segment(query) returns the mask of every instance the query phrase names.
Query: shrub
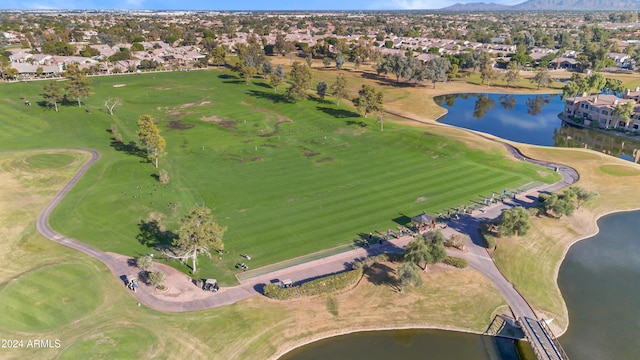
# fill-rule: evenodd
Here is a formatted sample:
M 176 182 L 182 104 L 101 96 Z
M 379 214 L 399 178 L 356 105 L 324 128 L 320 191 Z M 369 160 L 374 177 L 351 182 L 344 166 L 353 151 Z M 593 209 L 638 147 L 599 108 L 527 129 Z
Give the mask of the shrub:
M 301 284 L 303 285 L 285 288 L 281 288 L 278 284 L 269 284 L 264 287 L 264 295 L 270 298 L 280 300 L 286 300 L 298 298 L 305 296 L 315 296 L 330 293 L 344 289 L 358 281 L 361 277 L 363 273 L 362 267 L 356 269 L 324 277 L 308 282 Z
M 456 267 L 457 268 L 463 269 L 467 267 L 468 267 L 469 264 L 467 260 L 462 258 L 450 256 L 447 256 L 447 257 L 444 261 L 445 264 Z
M 169 175 L 167 171 L 163 169 L 159 171 L 159 179 L 160 183 L 164 184 L 168 184 L 169 182 Z
M 483 240 L 484 246 L 486 248 L 490 250 L 494 250 L 496 247 L 496 240 L 489 229 L 490 224 L 488 223 L 483 223 L 480 227 L 480 234 Z

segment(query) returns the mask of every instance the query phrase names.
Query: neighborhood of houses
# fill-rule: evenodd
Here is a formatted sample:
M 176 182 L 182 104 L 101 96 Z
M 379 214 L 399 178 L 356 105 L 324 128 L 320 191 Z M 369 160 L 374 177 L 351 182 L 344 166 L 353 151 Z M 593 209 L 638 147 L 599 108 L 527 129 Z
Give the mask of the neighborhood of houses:
M 180 39 L 171 44 L 155 39 L 150 39 L 152 34 L 143 34 L 149 41 L 139 42 L 134 49 L 132 43 L 118 43 L 111 46 L 96 42 L 98 31 L 92 28 L 83 30 L 82 37 L 70 43 L 76 48 L 75 54 L 79 54 L 87 47 L 94 49 L 93 56 L 62 56 L 43 53 L 42 47 L 32 46 L 26 41 L 25 35 L 17 31 L 6 31 L 2 33 L 3 41 L 12 47 L 6 48 L 10 53 L 10 66 L 18 71 L 14 80 L 56 77 L 65 70 L 66 65 L 73 64 L 86 71 L 89 75 L 120 73 L 137 71 L 144 60 L 151 61 L 161 69 L 172 70 L 187 68 L 202 63 L 207 56 L 206 52 L 199 44 L 203 38 L 197 37 L 194 45 L 186 46 L 180 45 Z M 327 23 L 324 29 L 309 26 L 295 29 L 291 27 L 284 33 L 285 41 L 295 44 L 304 44 L 310 48 L 329 36 L 338 39 L 344 39 L 348 44 L 363 43 L 382 53 L 403 54 L 410 52 L 422 62 L 426 62 L 438 56 L 447 55 L 456 55 L 466 51 L 480 50 L 492 54 L 495 64 L 510 62 L 509 56 L 517 52 L 517 46 L 505 43 L 506 35 L 494 37 L 487 43 L 428 37 L 405 37 L 386 33 L 383 40 L 373 28 L 362 34 L 354 33 L 347 35 L 324 35 L 336 29 L 333 24 Z M 531 47 L 527 52 L 533 61 L 522 69 L 535 66 L 543 59 L 553 58 L 548 65 L 551 69 L 576 70 L 578 63 L 576 51 L 539 47 Z M 220 35 L 215 41 L 229 53 L 233 53 L 237 44 L 246 44 L 249 37 L 253 35 L 254 30 L 238 25 L 233 33 Z M 608 56 L 618 68 L 633 69 L 635 64 L 631 56 L 621 52 L 610 52 Z M 274 44 L 278 34 L 283 34 L 282 30 L 274 30 L 260 36 L 263 44 Z M 130 49 L 131 58 L 126 60 L 109 61 L 109 57 L 123 49 Z M 210 29 L 221 28 L 224 24 L 219 20 L 206 20 L 201 26 Z M 619 49 L 637 45 L 637 40 L 613 40 Z M 297 49 L 298 56 L 305 56 L 303 49 Z M 329 52 L 335 54 L 334 46 L 330 44 Z M 304 22 L 304 17 L 298 16 L 296 21 Z M 144 17 L 139 21 L 145 21 Z

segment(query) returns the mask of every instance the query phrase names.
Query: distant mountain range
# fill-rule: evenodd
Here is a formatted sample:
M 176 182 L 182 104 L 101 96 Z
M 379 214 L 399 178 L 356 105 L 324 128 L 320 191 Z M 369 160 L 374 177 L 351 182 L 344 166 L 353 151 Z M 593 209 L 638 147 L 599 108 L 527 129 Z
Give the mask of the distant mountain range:
M 522 3 L 510 6 L 492 3 L 477 3 L 457 4 L 441 9 L 443 11 L 459 11 L 463 12 L 472 11 L 528 11 L 535 10 L 542 11 L 546 10 L 555 11 L 619 11 L 640 10 L 640 1 L 636 0 L 529 0 Z

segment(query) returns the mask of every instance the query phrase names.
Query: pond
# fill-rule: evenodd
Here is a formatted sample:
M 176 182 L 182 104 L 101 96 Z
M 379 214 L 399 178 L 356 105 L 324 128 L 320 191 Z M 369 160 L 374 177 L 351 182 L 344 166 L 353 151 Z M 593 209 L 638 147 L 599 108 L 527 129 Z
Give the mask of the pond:
M 518 360 L 513 341 L 507 339 L 450 331 L 426 329 L 416 329 L 414 330 L 399 330 L 360 332 L 324 339 L 294 350 L 284 355 L 280 360 L 362 359 L 372 360 L 405 359 L 466 359 L 489 360 Z
M 435 97 L 434 101 L 448 110 L 447 114 L 442 117 L 437 121 L 447 124 L 491 134 L 509 140 L 536 145 L 566 147 L 577 147 L 586 148 L 605 153 L 631 161 L 640 162 L 640 142 L 611 135 L 589 129 L 577 127 L 563 122 L 558 116 L 564 110 L 564 102 L 559 94 L 535 95 L 485 94 L 464 93 L 466 94 L 452 94 Z

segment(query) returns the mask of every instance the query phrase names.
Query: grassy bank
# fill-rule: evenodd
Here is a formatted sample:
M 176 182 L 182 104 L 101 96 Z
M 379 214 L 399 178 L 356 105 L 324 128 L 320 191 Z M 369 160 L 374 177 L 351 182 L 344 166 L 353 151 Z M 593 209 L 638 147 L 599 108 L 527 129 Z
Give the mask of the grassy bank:
M 98 358 L 107 356 L 116 358 L 266 359 L 302 342 L 352 329 L 374 329 L 380 327 L 443 327 L 482 332 L 489 323 L 493 309 L 504 303 L 499 293 L 483 278 L 475 272 L 432 267 L 424 279 L 425 283 L 421 288 L 407 288 L 402 296 L 385 280 L 393 276 L 393 265 L 367 274 L 356 288 L 329 301 L 324 296 L 287 303 L 273 302 L 259 296 L 228 307 L 192 313 L 164 314 L 137 305 L 120 280 L 99 262 L 41 237 L 34 229 L 34 220 L 45 205 L 88 157 L 82 153 L 65 151 L 48 152 L 54 168 L 42 168 L 41 154 L 30 152 L 0 153 L 0 230 L 3 239 L 0 260 L 3 266 L 0 276 L 0 302 L 4 316 L 0 320 L 0 338 L 8 339 L 41 339 L 60 340 L 60 347 L 51 349 L 1 349 L 0 356 L 5 359 L 22 358 L 52 359 L 57 358 Z

